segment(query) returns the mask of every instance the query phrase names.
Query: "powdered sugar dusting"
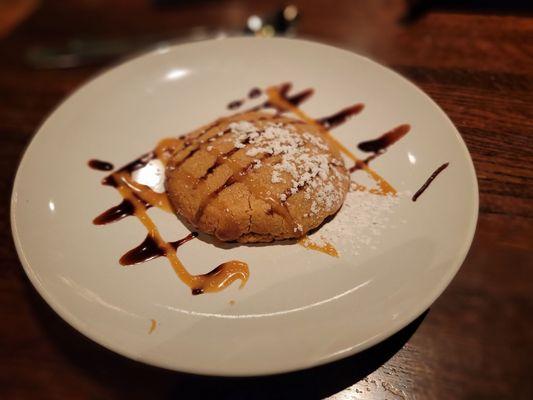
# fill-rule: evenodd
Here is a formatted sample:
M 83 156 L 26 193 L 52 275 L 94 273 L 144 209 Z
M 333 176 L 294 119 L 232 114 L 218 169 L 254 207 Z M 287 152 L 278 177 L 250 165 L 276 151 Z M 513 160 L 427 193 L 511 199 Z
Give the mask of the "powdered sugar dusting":
M 318 246 L 323 246 L 329 243 L 336 247 L 343 248 L 349 248 L 357 255 L 362 248 L 375 248 L 384 229 L 390 228 L 390 221 L 391 217 L 400 203 L 403 194 L 383 196 L 374 194 L 367 191 L 357 190 L 352 189 L 348 194 L 341 209 L 332 221 L 326 224 L 316 232 L 309 236 L 310 242 Z
M 316 214 L 323 209 L 329 211 L 342 200 L 342 192 L 331 182 L 347 178 L 334 169 L 335 173 L 330 173 L 332 168 L 329 164 L 340 165 L 342 161 L 331 158 L 328 145 L 324 140 L 316 135 L 306 132 L 302 134 L 296 132 L 292 126 L 279 123 L 267 123 L 262 129 L 247 121 L 232 122 L 229 127 L 233 136 L 233 143 L 236 148 L 247 148 L 246 155 L 250 157 L 255 157 L 261 154 L 268 154 L 274 156 L 281 156 L 281 161 L 273 166 L 271 180 L 272 184 L 286 183 L 291 185 L 286 192 L 279 195 L 280 202 L 285 202 L 289 197 L 305 187 L 305 198 L 310 199 L 312 193 L 314 197 L 310 214 Z M 259 168 L 261 164 L 256 163 L 255 167 Z M 288 182 L 287 174 L 291 176 Z

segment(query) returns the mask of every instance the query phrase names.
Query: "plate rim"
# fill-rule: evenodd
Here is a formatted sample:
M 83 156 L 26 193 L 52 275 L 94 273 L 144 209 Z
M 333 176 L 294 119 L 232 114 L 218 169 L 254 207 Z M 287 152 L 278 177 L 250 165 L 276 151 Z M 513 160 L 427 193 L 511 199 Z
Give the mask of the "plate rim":
M 300 363 L 300 367 L 280 368 L 261 368 L 245 373 L 225 372 L 207 367 L 202 369 L 177 367 L 168 362 L 162 362 L 149 355 L 142 355 L 120 348 L 97 332 L 90 330 L 80 323 L 79 318 L 62 306 L 44 286 L 37 276 L 25 254 L 22 242 L 17 228 L 15 210 L 17 202 L 17 189 L 20 184 L 22 168 L 27 160 L 37 138 L 42 134 L 43 128 L 59 109 L 81 91 L 102 77 L 125 65 L 156 54 L 162 50 L 157 48 L 141 51 L 118 61 L 92 75 L 54 106 L 37 127 L 21 154 L 12 186 L 10 202 L 10 219 L 11 231 L 17 254 L 24 270 L 33 286 L 51 309 L 69 325 L 91 341 L 121 356 L 155 367 L 179 372 L 211 376 L 244 377 L 277 375 L 312 368 L 355 355 L 389 338 L 404 328 L 425 312 L 446 290 L 466 259 L 475 236 L 479 215 L 479 187 L 475 167 L 467 146 L 455 125 L 438 103 L 434 100 L 416 84 L 396 71 L 352 50 L 310 39 L 277 37 L 271 38 L 259 38 L 241 36 L 237 37 L 214 38 L 188 42 L 172 41 L 165 48 L 169 53 L 177 48 L 227 41 L 248 41 L 261 40 L 275 42 L 290 42 L 330 48 L 360 59 L 378 69 L 394 75 L 398 79 L 404 81 L 414 90 L 424 97 L 444 119 L 451 131 L 452 130 L 466 160 L 471 178 L 474 212 L 468 222 L 468 230 L 462 247 L 456 254 L 453 261 L 449 263 L 450 267 L 447 276 L 443 277 L 441 285 L 435 286 L 428 292 L 427 300 L 402 319 L 398 320 L 387 329 L 361 343 L 354 345 L 348 350 L 319 359 Z

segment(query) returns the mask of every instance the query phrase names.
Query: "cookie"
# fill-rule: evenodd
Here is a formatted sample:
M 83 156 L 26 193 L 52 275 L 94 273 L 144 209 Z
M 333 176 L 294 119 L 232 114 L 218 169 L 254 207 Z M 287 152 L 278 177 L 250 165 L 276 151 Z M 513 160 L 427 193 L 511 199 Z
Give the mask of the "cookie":
M 349 187 L 349 175 L 339 153 L 317 126 L 292 118 L 260 112 L 248 112 L 228 118 L 221 119 L 206 127 L 183 137 L 183 143 L 167 161 L 165 187 L 174 211 L 199 230 L 213 235 L 223 241 L 235 241 L 247 243 L 299 238 L 318 226 L 328 217 L 335 214 L 341 207 Z

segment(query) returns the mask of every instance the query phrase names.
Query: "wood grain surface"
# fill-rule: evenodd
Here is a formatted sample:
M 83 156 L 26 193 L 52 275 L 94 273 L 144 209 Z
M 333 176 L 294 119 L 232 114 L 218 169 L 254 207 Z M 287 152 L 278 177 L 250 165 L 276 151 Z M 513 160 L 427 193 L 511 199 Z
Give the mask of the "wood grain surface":
M 172 7 L 154 7 L 150 2 L 141 0 L 43 1 L 36 12 L 0 40 L 0 218 L 1 227 L 0 314 L 3 323 L 0 332 L 0 398 L 9 399 L 218 398 L 222 399 L 277 398 L 394 399 L 533 399 L 533 133 L 533 18 L 521 15 L 439 10 L 430 11 L 408 25 L 397 22 L 404 12 L 403 1 L 308 0 L 296 2 L 302 14 L 297 35 L 334 44 L 377 59 L 415 82 L 443 108 L 457 126 L 472 155 L 479 180 L 480 198 L 480 219 L 472 248 L 457 277 L 426 314 L 389 340 L 361 354 L 329 365 L 288 375 L 247 379 L 210 378 L 169 372 L 139 364 L 114 354 L 84 338 L 60 319 L 37 294 L 25 276 L 13 246 L 9 224 L 9 200 L 16 167 L 24 148 L 41 122 L 64 97 L 105 66 L 82 67 L 68 70 L 34 70 L 25 63 L 25 54 L 30 46 L 59 44 L 76 37 L 107 38 L 135 37 L 150 34 L 175 36 L 188 27 L 200 25 L 240 30 L 249 14 L 269 12 L 274 6 L 270 1 L 186 1 Z

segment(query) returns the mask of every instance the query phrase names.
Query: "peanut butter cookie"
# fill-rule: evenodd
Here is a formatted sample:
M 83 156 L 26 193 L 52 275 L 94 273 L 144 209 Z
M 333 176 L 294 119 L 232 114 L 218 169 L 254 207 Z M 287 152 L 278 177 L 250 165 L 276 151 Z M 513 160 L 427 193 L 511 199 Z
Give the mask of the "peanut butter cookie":
M 350 179 L 341 156 L 316 126 L 288 117 L 260 112 L 250 112 L 219 120 L 209 126 L 185 136 L 183 144 L 170 158 L 167 165 L 165 185 L 171 204 L 176 212 L 201 231 L 211 234 L 224 241 L 255 242 L 269 242 L 275 240 L 298 238 L 320 225 L 327 217 L 336 213 L 342 205 L 349 186 Z

